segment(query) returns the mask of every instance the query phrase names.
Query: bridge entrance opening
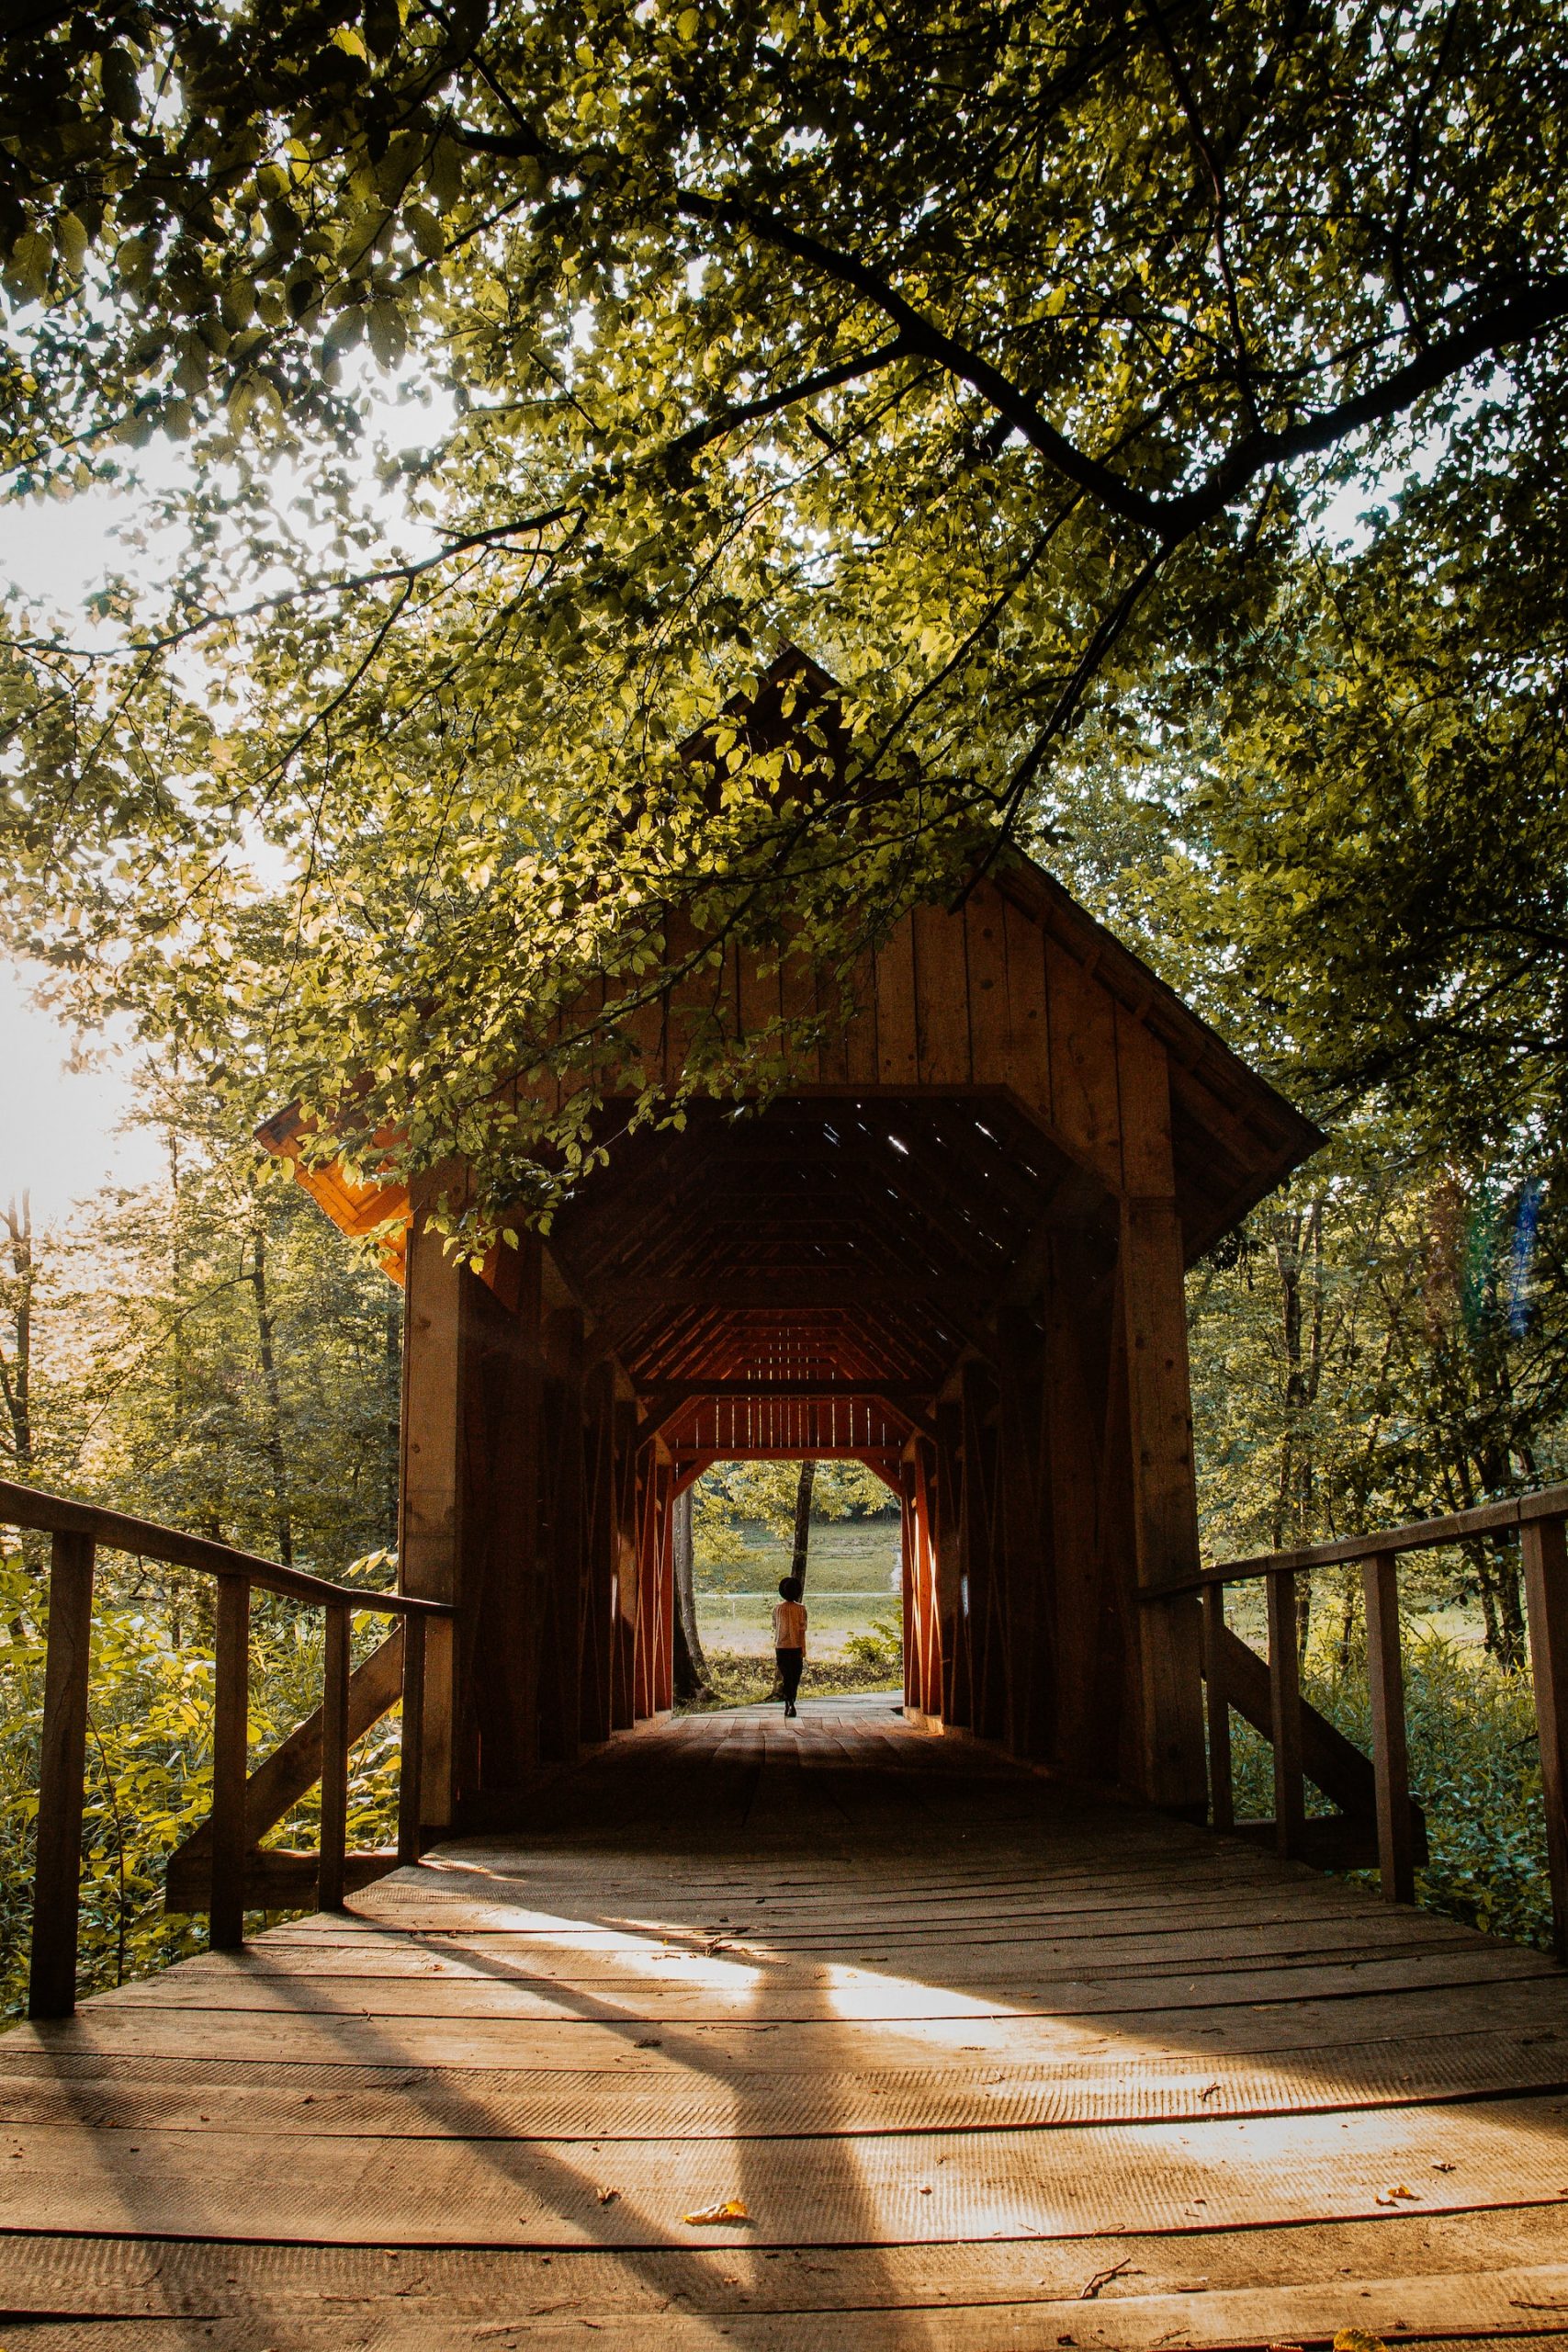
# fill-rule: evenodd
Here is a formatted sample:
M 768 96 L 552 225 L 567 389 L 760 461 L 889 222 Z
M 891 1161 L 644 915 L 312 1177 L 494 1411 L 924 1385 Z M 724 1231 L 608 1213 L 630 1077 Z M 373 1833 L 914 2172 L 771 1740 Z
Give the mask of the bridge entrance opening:
M 690 1538 L 678 1503 L 674 1533 L 676 1695 L 750 1701 L 773 1690 L 775 1611 L 782 1578 L 801 1574 L 808 1621 L 804 1697 L 865 1691 L 903 1694 L 904 1529 L 899 1493 L 857 1460 L 721 1462 L 704 1473 L 690 1489 Z

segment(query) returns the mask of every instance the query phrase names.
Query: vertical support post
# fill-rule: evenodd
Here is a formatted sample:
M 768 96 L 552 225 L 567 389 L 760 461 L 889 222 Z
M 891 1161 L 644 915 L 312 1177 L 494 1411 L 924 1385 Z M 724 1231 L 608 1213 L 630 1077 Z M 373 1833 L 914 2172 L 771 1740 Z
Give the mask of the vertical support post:
M 418 1862 L 421 1853 L 423 1740 L 426 1620 L 422 1611 L 411 1611 L 403 1616 L 403 1683 L 398 1834 L 398 1859 L 401 1866 Z
M 465 1598 L 460 1571 L 465 1535 L 464 1283 L 474 1280 L 459 1259 L 447 1255 L 442 1236 L 426 1223 L 422 1201 L 416 1203 L 409 1234 L 404 1333 L 399 1583 L 405 1592 L 451 1603 Z M 445 1828 L 453 1820 L 457 1763 L 459 1698 L 454 1622 L 441 1617 L 427 1628 L 420 1773 L 425 1824 Z
M 248 1698 L 250 1589 L 248 1577 L 225 1575 L 219 1577 L 216 1592 L 214 1752 L 209 1943 L 212 1950 L 235 1950 L 243 1946 L 246 1849 L 246 1786 L 248 1758 Z
M 324 1612 L 322 1722 L 322 1763 L 317 1903 L 321 1911 L 342 1909 L 344 1897 L 348 1779 L 351 1612 L 344 1603 L 328 1603 Z
M 52 1536 L 31 1943 L 28 2016 L 37 2018 L 70 2017 L 75 2006 L 92 1592 L 96 1550 L 90 1538 L 73 1532 Z
M 935 1408 L 934 1476 L 931 1487 L 935 1609 L 942 1679 L 939 1709 L 943 1724 L 967 1728 L 972 1721 L 969 1702 L 970 1668 L 968 1630 L 964 1610 L 965 1571 L 963 1552 L 962 1408 L 952 1400 L 939 1400 Z
M 1568 1553 L 1562 1519 L 1527 1522 L 1520 1531 L 1534 1694 L 1538 1725 L 1553 1912 L 1554 1950 L 1559 1960 L 1568 1962 Z
M 1277 1571 L 1266 1577 L 1277 1849 L 1282 1857 L 1299 1856 L 1304 1843 L 1304 1795 L 1303 1764 L 1303 1731 L 1296 1624 L 1296 1577 L 1292 1571 Z
M 1397 1558 L 1393 1553 L 1379 1553 L 1362 1563 L 1369 1690 L 1372 1722 L 1381 1890 L 1385 1902 L 1409 1903 L 1415 1900 L 1414 1839 L 1409 1791 L 1408 1754 L 1397 1595 Z
M 1217 1583 L 1205 1586 L 1202 1595 L 1203 1624 L 1203 1666 L 1207 1724 L 1212 1826 L 1218 1831 L 1230 1831 L 1235 1826 L 1234 1786 L 1229 1697 L 1224 1672 L 1224 1587 Z
M 1121 1206 L 1122 1306 L 1126 1338 L 1126 1374 L 1132 1454 L 1132 1502 L 1136 1588 L 1145 1598 L 1137 1612 L 1145 1791 L 1155 1804 L 1201 1821 L 1208 1810 L 1201 1673 L 1201 1612 L 1195 1592 L 1153 1599 L 1162 1584 L 1192 1577 L 1199 1566 L 1199 1541 L 1183 1280 L 1182 1232 L 1173 1200 L 1128 1199 Z

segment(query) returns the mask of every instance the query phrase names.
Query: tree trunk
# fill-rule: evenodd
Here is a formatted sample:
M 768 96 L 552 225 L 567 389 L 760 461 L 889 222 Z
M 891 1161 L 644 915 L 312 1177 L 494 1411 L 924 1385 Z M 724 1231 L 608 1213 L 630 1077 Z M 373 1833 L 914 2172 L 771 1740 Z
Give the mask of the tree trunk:
M 388 1307 L 384 1317 L 384 1353 L 388 1407 L 384 1430 L 385 1460 L 384 1544 L 389 1551 L 396 1551 L 399 1540 L 400 1460 L 400 1320 L 396 1307 Z
M 1286 1370 L 1283 1437 L 1274 1516 L 1274 1550 L 1312 1541 L 1315 1469 L 1311 1417 L 1321 1380 L 1324 1333 L 1323 1204 L 1318 1200 L 1307 1209 L 1274 1219 L 1274 1253 L 1281 1291 L 1281 1341 Z M 1313 1586 L 1310 1574 L 1297 1578 L 1295 1608 L 1298 1654 L 1305 1657 L 1312 1615 Z M 1303 1291 L 1309 1266 L 1312 1284 L 1310 1303 Z
M 288 1493 L 287 1459 L 284 1441 L 282 1399 L 274 1343 L 275 1329 L 267 1293 L 265 1228 L 259 1217 L 253 1232 L 254 1263 L 252 1280 L 258 1334 L 258 1350 L 267 1403 L 269 1427 L 263 1445 L 270 1467 L 274 1495 L 276 1535 L 281 1563 L 292 1566 L 294 1555 Z
M 4 1283 L 10 1329 L 10 1352 L 0 1340 L 0 1395 L 6 1408 L 9 1453 L 17 1478 L 25 1485 L 35 1482 L 35 1454 L 31 1404 L 33 1316 L 38 1271 L 34 1253 L 29 1193 L 22 1193 L 19 1208 L 13 1198 L 3 1218 L 9 1262 Z M 21 1536 L 22 1557 L 29 1572 L 36 1577 L 42 1575 L 44 1564 L 43 1539 L 29 1530 Z
M 5 1219 L 10 1264 L 7 1283 L 11 1348 L 9 1357 L 0 1345 L 0 1390 L 6 1407 L 11 1454 L 22 1481 L 30 1481 L 33 1455 L 30 1408 L 31 1331 L 36 1268 L 33 1255 L 29 1194 L 23 1193 L 19 1210 L 14 1198 L 8 1206 Z
M 810 1519 L 816 1467 L 815 1459 L 807 1459 L 800 1464 L 794 1520 L 791 1575 L 804 1586 L 807 1568 Z
M 673 1679 L 675 1699 L 688 1702 L 712 1698 L 713 1694 L 699 1635 L 694 1600 L 694 1492 L 689 1486 L 675 1500 L 672 1512 L 672 1544 L 675 1603 L 673 1635 Z

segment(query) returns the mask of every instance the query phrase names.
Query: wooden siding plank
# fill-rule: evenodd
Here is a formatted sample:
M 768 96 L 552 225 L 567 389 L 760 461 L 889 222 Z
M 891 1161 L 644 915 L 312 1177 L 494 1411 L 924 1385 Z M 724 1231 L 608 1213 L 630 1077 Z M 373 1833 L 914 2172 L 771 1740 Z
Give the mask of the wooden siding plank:
M 970 1031 L 970 989 L 964 918 L 940 906 L 918 909 L 913 919 L 915 968 L 918 1069 L 921 1084 L 932 1086 L 965 1086 L 972 1082 L 973 1068 Z
M 1044 936 L 1019 909 L 996 894 L 1005 942 L 1008 998 L 1003 1080 L 1036 1114 L 1048 1121 L 1054 1120 L 1050 1013 Z
M 1053 941 L 1046 940 L 1044 954 L 1049 1008 L 1050 1069 L 1054 1124 L 1066 1140 L 1109 1186 L 1119 1191 L 1122 1182 L 1116 1049 L 1115 1001 L 1105 988 Z
M 1165 1047 L 1120 1003 L 1114 1009 L 1119 1116 L 1124 1187 L 1129 1195 L 1165 1200 L 1175 1199 L 1169 1084 Z
M 874 964 L 878 1083 L 886 1087 L 913 1089 L 918 1083 L 917 988 L 912 917 L 904 916 L 876 952 Z
M 875 1085 L 879 1073 L 876 1025 L 876 958 L 869 950 L 858 959 L 849 987 L 849 998 L 854 1008 L 845 1027 L 845 1079 L 852 1085 Z

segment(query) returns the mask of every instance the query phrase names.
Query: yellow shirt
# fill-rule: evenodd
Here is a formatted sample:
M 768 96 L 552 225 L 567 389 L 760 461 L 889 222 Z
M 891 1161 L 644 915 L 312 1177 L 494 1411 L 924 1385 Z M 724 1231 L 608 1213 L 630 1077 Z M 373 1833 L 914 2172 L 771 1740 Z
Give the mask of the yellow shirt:
M 774 1607 L 773 1615 L 774 1648 L 805 1650 L 807 1612 L 803 1603 L 782 1600 Z

